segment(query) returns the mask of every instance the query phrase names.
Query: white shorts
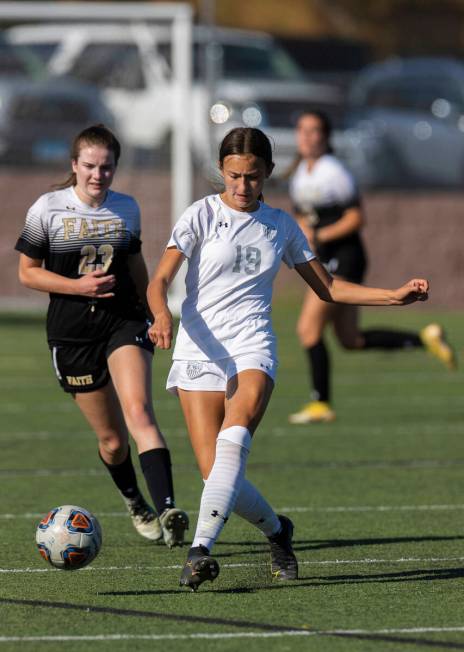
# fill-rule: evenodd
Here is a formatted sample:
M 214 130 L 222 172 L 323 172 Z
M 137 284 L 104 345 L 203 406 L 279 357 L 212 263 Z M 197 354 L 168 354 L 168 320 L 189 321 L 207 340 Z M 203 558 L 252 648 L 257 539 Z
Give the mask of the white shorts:
M 174 360 L 167 379 L 166 389 L 177 396 L 177 388 L 190 391 L 220 391 L 225 392 L 228 381 L 239 372 L 250 369 L 263 370 L 274 382 L 277 369 L 277 361 L 267 356 L 258 354 L 241 355 L 234 358 L 230 357 L 213 361 Z

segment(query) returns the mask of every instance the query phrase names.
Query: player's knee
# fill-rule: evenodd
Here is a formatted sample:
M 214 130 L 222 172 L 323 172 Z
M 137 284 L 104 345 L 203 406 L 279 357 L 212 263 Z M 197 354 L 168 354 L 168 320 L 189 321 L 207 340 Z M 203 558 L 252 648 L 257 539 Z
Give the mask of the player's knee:
M 149 407 L 145 401 L 140 401 L 136 400 L 131 402 L 123 409 L 126 422 L 130 430 L 136 430 L 145 428 L 152 424 L 151 412 Z
M 310 348 L 318 344 L 321 338 L 320 332 L 314 332 L 306 328 L 301 328 L 301 330 L 297 328 L 297 333 L 299 340 L 301 344 L 304 348 Z
M 127 449 L 127 442 L 119 437 L 118 434 L 112 431 L 100 434 L 99 439 L 99 444 L 100 450 L 113 458 L 119 457 L 120 456 L 125 457 Z
M 246 401 L 243 402 L 241 406 L 240 413 L 247 423 L 252 424 L 254 423 L 258 415 L 262 414 L 264 397 L 262 390 L 257 388 L 252 387 L 247 390 L 247 394 Z

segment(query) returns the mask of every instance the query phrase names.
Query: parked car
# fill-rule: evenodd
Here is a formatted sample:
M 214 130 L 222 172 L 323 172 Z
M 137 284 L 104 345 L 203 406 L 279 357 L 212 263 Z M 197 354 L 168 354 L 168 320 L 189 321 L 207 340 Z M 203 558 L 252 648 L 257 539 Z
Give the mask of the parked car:
M 314 37 L 280 36 L 278 40 L 297 62 L 305 73 L 307 77 L 315 81 L 323 81 L 338 86 L 342 92 L 346 94 L 355 76 L 366 66 L 372 62 L 372 47 L 366 42 L 352 39 L 336 37 Z
M 464 187 L 464 64 L 457 60 L 446 58 L 413 58 L 390 60 L 370 66 L 363 70 L 352 85 L 349 97 L 349 108 L 345 120 L 345 129 L 337 135 L 336 146 L 362 185 L 369 187 Z
M 33 79 L 40 79 L 47 76 L 46 66 L 40 58 L 36 56 L 34 52 L 26 46 L 17 45 L 4 38 L 0 32 L 0 77 L 23 77 Z
M 114 118 L 99 97 L 98 91 L 73 80 L 62 79 L 58 85 L 55 80 L 41 81 L 31 81 L 22 77 L 0 78 L 0 164 L 28 165 L 43 164 L 62 164 L 69 160 L 70 144 L 76 133 L 90 124 L 102 122 L 114 127 Z
M 281 169 L 290 162 L 294 151 L 293 127 L 297 116 L 307 104 L 316 105 L 338 115 L 341 109 L 341 92 L 329 84 L 308 82 L 299 67 L 271 36 L 265 34 L 217 28 L 212 32 L 198 25 L 194 30 L 192 60 L 193 82 L 190 106 L 186 108 L 186 119 L 190 119 L 192 146 L 196 157 L 204 161 L 211 158 L 211 146 L 215 151 L 225 132 L 238 125 L 248 124 L 262 127 L 275 143 L 277 163 Z M 138 148 L 152 149 L 161 146 L 170 135 L 175 97 L 171 82 L 171 47 L 169 30 L 158 26 L 86 25 L 43 24 L 9 28 L 7 35 L 11 42 L 29 45 L 46 62 L 51 73 L 55 75 L 67 74 L 99 86 L 108 105 L 114 112 L 126 143 Z M 215 69 L 215 79 L 211 95 L 204 73 L 203 56 L 206 52 L 212 57 Z

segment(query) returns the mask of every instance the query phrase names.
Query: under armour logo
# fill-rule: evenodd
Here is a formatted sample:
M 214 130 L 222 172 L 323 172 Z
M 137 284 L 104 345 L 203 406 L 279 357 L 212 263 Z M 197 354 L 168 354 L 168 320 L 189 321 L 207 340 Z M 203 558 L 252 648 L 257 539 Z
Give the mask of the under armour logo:
M 225 226 L 223 227 L 227 228 L 229 226 L 227 222 L 225 222 L 219 221 L 218 224 L 219 227 Z
M 217 510 L 213 510 L 211 513 L 211 516 L 214 517 L 220 517 L 224 522 L 225 524 L 228 520 L 228 517 L 226 517 L 218 512 Z

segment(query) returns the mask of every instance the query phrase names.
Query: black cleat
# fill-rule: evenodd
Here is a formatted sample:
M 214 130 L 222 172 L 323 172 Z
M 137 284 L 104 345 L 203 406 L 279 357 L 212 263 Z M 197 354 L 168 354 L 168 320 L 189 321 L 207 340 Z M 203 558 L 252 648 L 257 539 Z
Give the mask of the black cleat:
M 211 557 L 207 548 L 202 545 L 190 548 L 187 560 L 182 571 L 180 582 L 180 586 L 189 587 L 192 591 L 196 592 L 199 586 L 206 580 L 212 581 L 219 575 L 219 563 L 212 557 Z
M 270 544 L 271 564 L 271 571 L 273 578 L 281 580 L 294 580 L 298 579 L 298 563 L 293 551 L 292 544 L 292 538 L 294 527 L 292 521 L 288 518 L 279 514 L 278 517 L 282 527 L 279 533 L 268 538 Z

